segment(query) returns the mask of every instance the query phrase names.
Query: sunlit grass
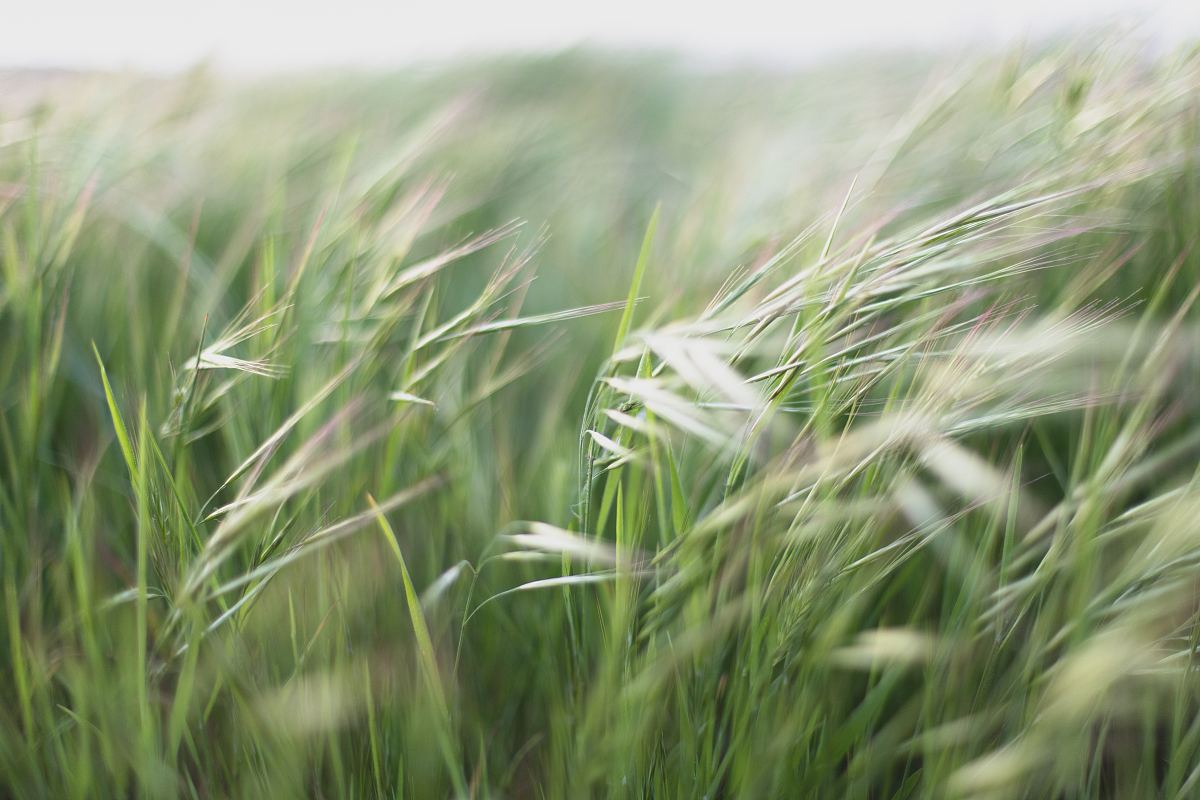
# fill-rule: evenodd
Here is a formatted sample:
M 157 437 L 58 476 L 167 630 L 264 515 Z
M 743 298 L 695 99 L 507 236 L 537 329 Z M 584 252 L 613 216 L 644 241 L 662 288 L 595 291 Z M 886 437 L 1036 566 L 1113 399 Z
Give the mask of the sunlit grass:
M 696 71 L 668 60 L 569 55 L 369 77 L 228 85 L 203 72 L 166 80 L 94 75 L 56 83 L 38 108 L 0 106 L 0 657 L 0 792 L 18 797 L 175 796 L 198 797 L 1188 797 L 1200 790 L 1200 681 L 1196 681 L 1200 416 L 1198 112 L 1200 66 L 1192 54 L 1154 57 L 1110 45 L 1033 51 L 945 67 L 910 59 L 829 65 L 796 75 Z

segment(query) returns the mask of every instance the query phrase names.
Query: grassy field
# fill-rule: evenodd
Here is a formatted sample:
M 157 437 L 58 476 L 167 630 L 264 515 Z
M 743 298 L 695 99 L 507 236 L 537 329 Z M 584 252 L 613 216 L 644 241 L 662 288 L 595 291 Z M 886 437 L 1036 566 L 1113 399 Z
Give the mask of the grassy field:
M 837 61 L 794 73 L 696 66 L 666 58 L 577 53 L 415 69 L 393 75 L 313 76 L 229 83 L 203 70 L 166 80 L 120 75 L 5 76 L 0 134 L 0 797 L 657 797 L 699 798 L 1200 797 L 1200 317 L 1200 54 L 1146 55 L 1133 45 L 1104 41 L 953 61 L 905 55 Z

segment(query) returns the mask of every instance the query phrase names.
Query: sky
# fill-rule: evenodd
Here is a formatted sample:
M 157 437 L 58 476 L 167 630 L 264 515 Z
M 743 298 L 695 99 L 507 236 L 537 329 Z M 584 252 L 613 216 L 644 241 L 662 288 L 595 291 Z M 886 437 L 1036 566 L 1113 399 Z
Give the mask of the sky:
M 627 48 L 666 48 L 706 58 L 788 64 L 799 63 L 847 50 L 869 48 L 932 47 L 954 50 L 1038 37 L 1084 26 L 1115 24 L 1133 27 L 1150 40 L 1169 44 L 1200 35 L 1200 0 L 814 0 L 725 0 L 719 3 L 624 0 L 584 3 L 563 0 L 500 0 L 466 3 L 455 0 L 328 0 L 319 3 L 300 0 L 6 0 L 13 6 L 0 13 L 0 67 L 49 67 L 175 71 L 206 61 L 226 71 L 255 73 L 330 67 L 385 67 L 462 55 L 515 51 L 547 51 L 582 44 Z

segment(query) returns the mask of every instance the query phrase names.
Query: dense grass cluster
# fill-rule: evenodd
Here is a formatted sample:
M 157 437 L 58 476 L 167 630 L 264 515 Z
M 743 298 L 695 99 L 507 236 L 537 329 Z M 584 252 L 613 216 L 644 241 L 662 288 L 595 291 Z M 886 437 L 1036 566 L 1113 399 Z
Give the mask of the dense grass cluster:
M 202 71 L 171 79 L 63 75 L 12 91 L 0 109 L 0 792 L 13 797 L 1189 797 L 1200 793 L 1200 476 L 1200 249 L 1200 59 L 1105 46 L 1019 53 L 950 67 L 912 58 L 835 64 L 792 75 L 575 54 L 366 76 L 227 84 Z

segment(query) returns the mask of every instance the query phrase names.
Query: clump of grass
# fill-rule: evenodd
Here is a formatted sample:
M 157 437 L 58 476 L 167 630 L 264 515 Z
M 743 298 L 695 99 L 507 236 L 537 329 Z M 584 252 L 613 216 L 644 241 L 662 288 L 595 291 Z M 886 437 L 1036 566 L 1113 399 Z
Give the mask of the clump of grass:
M 328 84 L 228 86 L 202 73 L 162 82 L 108 77 L 56 84 L 42 108 L 8 110 L 0 148 L 0 581 L 1 585 L 0 787 L 14 796 L 748 796 L 1191 796 L 1198 782 L 1200 684 L 1195 680 L 1200 347 L 1194 310 L 1199 286 L 1196 58 L 1069 46 L 933 72 L 911 61 L 779 75 L 697 75 L 672 61 L 572 55 Z

